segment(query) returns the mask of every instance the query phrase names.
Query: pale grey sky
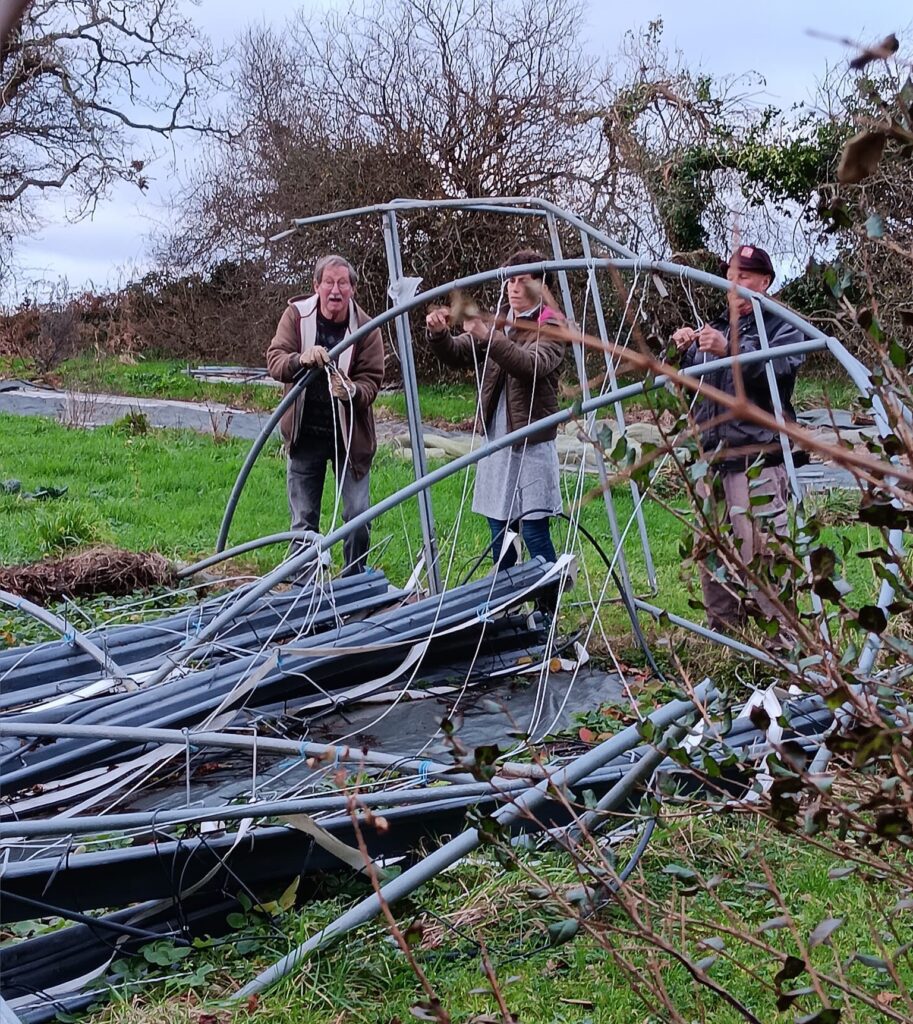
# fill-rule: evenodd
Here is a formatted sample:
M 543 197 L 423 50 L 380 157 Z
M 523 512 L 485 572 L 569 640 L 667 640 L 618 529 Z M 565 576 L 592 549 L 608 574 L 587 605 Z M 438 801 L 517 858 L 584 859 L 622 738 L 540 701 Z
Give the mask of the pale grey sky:
M 615 53 L 625 32 L 662 17 L 666 45 L 684 51 L 692 67 L 700 66 L 716 75 L 759 72 L 768 83 L 761 99 L 784 105 L 809 99 L 815 78 L 822 76 L 827 66 L 846 59 L 846 51 L 838 44 L 807 36 L 808 28 L 871 42 L 904 27 L 911 15 L 902 13 L 899 0 L 791 0 L 767 0 L 763 3 L 724 5 L 708 0 L 642 0 L 638 3 L 591 0 L 586 5 L 590 45 L 597 56 Z M 120 185 L 98 207 L 91 221 L 67 223 L 65 205 L 59 198 L 45 207 L 47 225 L 19 247 L 15 292 L 21 294 L 28 282 L 40 279 L 53 283 L 64 277 L 72 288 L 114 286 L 144 266 L 145 239 L 156 224 L 167 224 L 173 216 L 167 207 L 168 190 L 175 177 L 175 159 L 179 166 L 193 150 L 191 137 L 176 139 L 174 151 L 160 145 L 160 158 L 148 168 L 153 185 L 144 195 L 132 186 Z M 279 25 L 300 7 L 315 12 L 344 4 L 309 0 L 267 0 L 256 6 L 245 0 L 202 0 L 196 5 L 187 2 L 188 11 L 216 45 L 227 43 L 252 20 Z

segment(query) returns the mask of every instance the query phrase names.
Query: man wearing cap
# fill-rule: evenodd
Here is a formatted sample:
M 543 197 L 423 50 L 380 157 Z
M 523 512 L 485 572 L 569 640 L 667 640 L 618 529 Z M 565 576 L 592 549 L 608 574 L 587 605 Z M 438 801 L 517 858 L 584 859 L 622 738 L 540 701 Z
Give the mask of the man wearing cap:
M 724 500 L 741 564 L 747 565 L 766 548 L 766 533 L 782 534 L 787 524 L 788 484 L 779 434 L 752 422 L 728 417 L 728 409 L 703 396 L 699 399 L 693 416 L 702 433 L 702 445 L 712 464 L 712 474 L 697 484 L 702 498 L 713 485 Z M 715 360 L 734 354 L 733 336 L 737 338 L 738 353 L 754 352 L 762 348 L 759 330 L 750 301 L 732 291 L 729 296 L 730 311 L 702 327 L 681 327 L 672 336 L 684 367 Z M 701 581 L 708 624 L 719 632 L 743 624 L 746 612 L 738 595 L 719 578 L 719 559 L 715 551 L 708 551 L 701 558 Z M 727 273 L 728 281 L 765 295 L 774 280 L 774 269 L 769 254 L 758 246 L 741 245 L 732 256 Z M 796 420 L 791 403 L 796 374 L 804 356 L 791 354 L 771 361 L 784 417 Z M 771 414 L 774 410 L 764 362 L 741 364 L 741 375 L 747 399 Z M 805 340 L 801 331 L 767 309 L 761 313 L 769 347 L 775 348 Z M 712 371 L 701 378 L 708 385 L 733 396 L 736 391 L 732 367 Z M 758 592 L 754 597 L 764 616 L 780 619 L 774 604 Z M 759 464 L 759 472 L 749 480 L 748 468 Z M 770 499 L 765 503 L 751 502 L 762 495 Z
M 342 502 L 343 520 L 347 522 L 369 508 L 369 471 L 377 446 L 372 406 L 383 380 L 384 354 L 381 334 L 377 328 L 340 354 L 336 365 L 330 362 L 329 351 L 371 318 L 353 301 L 358 276 L 352 265 L 340 255 L 327 255 L 318 260 L 314 273 L 314 295 L 291 298 L 265 355 L 270 376 L 285 384 L 285 394 L 303 373 L 314 370 L 314 378 L 282 417 L 280 431 L 288 447 L 287 488 L 292 530 L 318 530 L 327 463 L 332 463 Z M 363 571 L 369 544 L 369 527 L 365 525 L 354 531 L 344 541 L 345 574 Z

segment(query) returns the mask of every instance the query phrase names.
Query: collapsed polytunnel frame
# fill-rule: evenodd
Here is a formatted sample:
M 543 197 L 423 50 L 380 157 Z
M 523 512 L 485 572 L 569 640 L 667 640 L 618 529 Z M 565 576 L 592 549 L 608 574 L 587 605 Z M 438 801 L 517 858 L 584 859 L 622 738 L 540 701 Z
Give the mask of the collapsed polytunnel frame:
M 626 433 L 625 402 L 667 382 L 662 376 L 620 387 L 611 348 L 623 331 L 610 338 L 600 295 L 600 276 L 610 269 L 633 277 L 629 304 L 638 283 L 659 289 L 708 285 L 723 292 L 733 286 L 719 277 L 667 262 L 641 259 L 579 218 L 541 199 L 402 201 L 296 220 L 288 235 L 334 219 L 379 218 L 385 241 L 392 305 L 332 350 L 333 357 L 377 327 L 394 324 L 403 379 L 415 480 L 348 523 L 321 536 L 282 533 L 227 547 L 232 518 L 252 466 L 283 414 L 312 377 L 303 374 L 266 423 L 243 465 L 227 504 L 214 555 L 181 572 L 186 577 L 235 555 L 274 543 L 300 542 L 277 568 L 222 598 L 197 605 L 152 625 L 86 634 L 71 623 L 6 595 L 7 600 L 61 632 L 63 640 L 0 654 L 0 749 L 5 801 L 0 804 L 0 922 L 26 920 L 43 910 L 72 920 L 71 926 L 0 952 L 0 1011 L 34 1023 L 91 1004 L 86 971 L 102 977 L 117 951 L 136 951 L 146 942 L 201 933 L 232 911 L 227 886 L 257 887 L 278 876 L 317 874 L 341 863 L 357 870 L 349 795 L 326 791 L 336 769 L 376 772 L 358 806 L 381 809 L 391 827 L 365 837 L 371 857 L 403 856 L 432 839 L 453 836 L 239 990 L 238 999 L 263 990 L 307 957 L 408 893 L 479 846 L 479 831 L 464 820 L 468 807 L 482 808 L 513 834 L 544 821 L 552 836 L 607 818 L 653 779 L 666 750 L 645 742 L 640 722 L 582 754 L 553 760 L 538 774 L 480 780 L 419 750 L 408 754 L 309 742 L 281 730 L 291 686 L 306 681 L 305 715 L 397 688 L 394 706 L 428 652 L 474 665 L 487 633 L 514 652 L 542 633 L 513 610 L 571 569 L 569 551 L 552 568 L 533 561 L 451 588 L 451 563 L 441 564 L 433 485 L 548 425 L 580 421 L 590 437 L 598 414 L 607 411 L 621 436 Z M 545 263 L 512 267 L 511 274 L 555 270 L 567 319 L 585 327 L 592 316 L 605 351 L 606 377 L 599 394 L 589 393 L 582 344 L 572 345 L 582 401 L 428 471 L 408 314 L 453 292 L 506 279 L 500 267 L 417 293 L 399 244 L 398 219 L 431 208 L 544 219 L 553 252 Z M 421 567 L 402 591 L 390 587 L 381 571 L 329 583 L 321 557 L 352 530 L 413 498 L 418 501 L 423 547 Z M 665 616 L 643 508 L 650 492 L 629 481 L 633 513 L 621 522 L 601 453 L 591 445 L 603 500 L 617 582 L 630 615 Z M 739 289 L 752 303 L 763 348 L 740 359 L 764 363 L 775 416 L 783 418 L 771 360 L 784 353 L 829 352 L 871 403 L 880 436 L 891 431 L 867 369 L 839 343 L 770 299 Z M 193 769 L 206 750 L 239 751 L 252 758 L 252 773 L 198 799 Z M 804 723 L 803 741 L 816 769 L 833 716 L 817 697 L 797 700 L 791 721 Z M 716 693 L 708 679 L 687 700 L 673 701 L 648 716 L 654 730 L 682 730 Z M 769 309 L 800 329 L 805 341 L 770 351 L 760 317 Z M 665 620 L 764 662 L 766 653 L 683 617 L 668 615 Z M 771 740 L 744 715 L 726 735 L 727 744 L 764 752 Z M 552 797 L 583 786 L 595 793 L 596 807 L 570 822 Z M 636 526 L 650 595 L 636 593 L 625 555 L 625 539 Z M 305 864 L 300 833 L 270 823 L 291 813 L 311 820 Z M 586 274 L 585 310 L 574 310 L 568 274 Z M 787 438 L 780 434 L 793 499 L 802 497 Z M 873 633 L 860 654 L 860 671 L 872 668 L 880 640 Z M 583 258 L 565 259 L 559 240 L 577 231 Z M 699 377 L 733 362 L 731 356 L 689 368 L 684 375 Z M 653 819 L 646 820 L 626 871 L 633 867 L 649 839 Z M 556 616 L 545 647 L 539 689 L 546 687 Z M 886 609 L 895 591 L 884 579 L 877 602 Z M 158 795 L 150 790 L 171 770 L 172 790 Z M 277 585 L 309 577 L 318 584 L 276 591 Z M 142 799 L 130 812 L 116 810 L 134 792 Z M 112 833 L 138 845 L 108 849 Z M 123 908 L 88 921 L 83 910 Z M 276 758 L 278 769 L 267 777 L 261 763 Z M 206 822 L 218 822 L 222 830 L 203 835 Z M 201 828 L 191 840 L 173 829 Z M 576 485 L 582 487 L 587 461 L 582 458 Z M 356 664 L 365 682 L 351 685 Z M 174 783 L 174 766 L 183 764 L 183 778 Z M 900 533 L 889 538 L 900 558 Z M 593 257 L 593 245 L 614 255 Z M 605 589 L 594 602 L 594 622 Z
M 495 449 L 519 442 L 547 423 L 562 424 L 578 417 L 583 421 L 583 435 L 591 438 L 598 413 L 609 412 L 621 437 L 626 431 L 625 402 L 668 383 L 664 376 L 624 386 L 618 384 L 619 361 L 612 356 L 612 345 L 629 343 L 631 330 L 623 337 L 623 322 L 611 338 L 600 292 L 600 275 L 611 269 L 634 276 L 624 311 L 633 324 L 632 300 L 638 286 L 656 288 L 661 297 L 667 295 L 667 285 L 684 288 L 692 305 L 691 285 L 705 285 L 726 294 L 733 286 L 728 280 L 687 266 L 642 258 L 583 219 L 542 198 L 498 197 L 482 199 L 423 200 L 401 199 L 382 204 L 296 219 L 291 228 L 270 239 L 276 243 L 319 225 L 357 218 L 379 218 L 388 266 L 390 308 L 359 329 L 333 350 L 334 357 L 376 328 L 394 323 L 405 400 L 415 483 L 378 502 L 357 522 L 371 521 L 411 497 L 417 498 L 423 544 L 422 567 L 430 594 L 445 590 L 433 504 L 433 485 L 475 463 Z M 606 372 L 600 392 L 591 394 L 585 366 L 583 343 L 571 343 L 582 403 L 512 433 L 491 446 L 483 444 L 436 472 L 428 473 L 409 313 L 436 301 L 445 300 L 456 290 L 506 280 L 503 267 L 469 275 L 419 293 L 420 280 L 407 275 L 399 235 L 399 217 L 427 210 L 465 211 L 544 220 L 553 258 L 541 264 L 511 267 L 511 273 L 556 271 L 565 316 L 585 334 L 588 318 L 594 319 L 603 350 Z M 612 565 L 625 607 L 668 622 L 764 662 L 771 660 L 765 652 L 685 617 L 670 614 L 664 609 L 643 508 L 648 494 L 632 479 L 628 480 L 633 510 L 627 522 L 620 521 L 602 451 L 591 443 L 589 453 L 595 462 L 613 548 Z M 741 363 L 763 362 L 775 417 L 782 422 L 783 411 L 772 362 L 776 355 L 828 352 L 871 405 L 879 435 L 886 438 L 892 431 L 868 369 L 840 343 L 770 297 L 737 288 L 739 295 L 750 298 L 760 340 L 760 350 L 740 357 Z M 269 537 L 226 551 L 227 539 L 237 503 L 253 464 L 283 414 L 313 377 L 304 373 L 267 421 L 244 463 L 229 498 L 216 543 L 217 558 L 269 541 Z M 773 312 L 804 333 L 805 341 L 773 350 L 768 346 L 763 311 Z M 624 543 L 635 524 L 650 594 L 638 594 L 633 585 Z M 793 504 L 800 505 L 803 494 L 788 437 L 781 432 L 780 441 Z M 733 363 L 732 356 L 685 368 L 683 375 L 701 377 Z M 575 309 L 568 275 L 575 272 L 587 275 L 583 309 Z M 578 235 L 582 259 L 565 259 L 561 242 L 561 229 Z M 877 634 L 867 636 L 860 669 L 870 669 L 880 645 Z M 876 600 L 883 610 L 894 600 L 894 586 L 885 578 Z M 890 535 L 892 550 L 900 559 L 903 549 L 901 532 L 895 530 Z M 348 524 L 327 537 L 328 544 L 343 539 L 356 524 Z M 614 254 L 612 258 L 593 258 L 594 244 Z M 820 610 L 820 600 L 813 594 L 814 610 Z M 581 477 L 587 454 L 581 460 Z

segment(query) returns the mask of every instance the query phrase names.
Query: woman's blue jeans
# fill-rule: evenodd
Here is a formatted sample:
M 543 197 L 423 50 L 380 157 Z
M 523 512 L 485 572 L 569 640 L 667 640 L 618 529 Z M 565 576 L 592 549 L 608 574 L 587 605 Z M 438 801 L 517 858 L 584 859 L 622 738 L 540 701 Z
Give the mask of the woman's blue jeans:
M 529 520 L 516 520 L 509 523 L 512 530 L 519 530 L 530 558 L 541 557 L 548 562 L 553 563 L 558 559 L 550 534 L 550 517 Z M 503 541 L 503 536 L 508 525 L 507 521 L 487 517 L 492 537 L 492 559 L 497 564 Z M 500 563 L 502 568 L 509 568 L 517 562 L 516 548 L 512 546 L 505 553 Z

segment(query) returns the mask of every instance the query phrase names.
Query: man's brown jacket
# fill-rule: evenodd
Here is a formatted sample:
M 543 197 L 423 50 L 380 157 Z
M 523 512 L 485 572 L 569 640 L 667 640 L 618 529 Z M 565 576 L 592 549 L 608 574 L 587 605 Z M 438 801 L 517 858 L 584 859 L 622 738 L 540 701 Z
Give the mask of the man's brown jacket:
M 376 437 L 372 406 L 383 380 L 384 364 L 383 340 L 378 328 L 339 355 L 338 365 L 356 387 L 351 403 L 337 400 L 343 440 L 347 442 L 352 431 L 348 454 L 348 464 L 354 479 L 359 479 L 368 472 L 376 450 Z M 273 378 L 285 384 L 284 395 L 288 392 L 301 369 L 300 354 L 315 344 L 318 297 L 313 296 L 291 298 L 266 353 L 267 368 Z M 281 418 L 280 429 L 283 439 L 291 446 L 296 442 L 300 425 L 302 395 Z M 347 336 L 371 319 L 358 305 L 351 301 Z

